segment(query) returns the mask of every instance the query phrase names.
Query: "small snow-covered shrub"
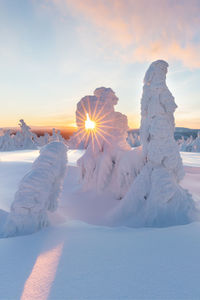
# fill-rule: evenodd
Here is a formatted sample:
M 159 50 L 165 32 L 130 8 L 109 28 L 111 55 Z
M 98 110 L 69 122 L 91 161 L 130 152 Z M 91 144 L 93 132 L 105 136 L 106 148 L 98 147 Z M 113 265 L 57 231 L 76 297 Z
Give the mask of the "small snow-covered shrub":
M 19 185 L 18 191 L 16 192 L 14 201 L 11 206 L 11 211 L 6 224 L 4 232 L 6 236 L 29 234 L 34 232 L 48 225 L 48 220 L 47 211 L 54 212 L 58 205 L 58 200 L 62 185 L 66 169 L 67 159 L 66 146 L 61 142 L 51 142 L 40 150 L 40 155 L 34 162 L 31 170 L 24 176 Z

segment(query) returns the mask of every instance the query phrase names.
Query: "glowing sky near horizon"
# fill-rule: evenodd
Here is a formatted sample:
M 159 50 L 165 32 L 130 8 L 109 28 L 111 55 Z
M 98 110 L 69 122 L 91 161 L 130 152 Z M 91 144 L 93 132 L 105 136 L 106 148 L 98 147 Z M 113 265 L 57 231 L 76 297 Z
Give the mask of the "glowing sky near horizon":
M 119 98 L 119 102 L 115 109 L 128 116 L 130 127 L 134 128 L 139 127 L 140 117 L 140 100 L 142 92 L 142 83 L 145 72 L 151 62 L 156 59 L 165 59 L 169 64 L 167 83 L 169 88 L 175 97 L 178 108 L 176 114 L 176 125 L 193 128 L 200 128 L 200 17 L 200 0 L 184 0 L 180 1 L 168 0 L 135 1 L 131 0 L 42 0 L 0 0 L 0 9 L 0 127 L 9 126 L 17 126 L 18 120 L 22 118 L 31 125 L 60 127 L 74 125 L 76 104 L 83 96 L 93 94 L 94 89 L 101 86 L 111 87 Z

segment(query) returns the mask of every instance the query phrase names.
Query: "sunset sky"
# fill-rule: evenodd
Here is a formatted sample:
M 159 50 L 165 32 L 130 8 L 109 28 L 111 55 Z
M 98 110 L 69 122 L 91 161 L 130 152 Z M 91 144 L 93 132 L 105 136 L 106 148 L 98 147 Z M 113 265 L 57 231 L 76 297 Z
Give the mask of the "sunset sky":
M 200 0 L 194 0 L 67 0 L 0 0 L 0 127 L 9 126 L 16 126 L 21 118 L 31 125 L 60 127 L 74 125 L 76 103 L 85 95 L 92 94 L 95 88 L 100 86 L 111 87 L 119 98 L 119 103 L 115 108 L 128 116 L 130 128 L 139 128 L 140 116 L 140 100 L 142 92 L 142 83 L 145 71 L 153 60 L 164 59 L 169 63 L 167 82 L 168 86 L 175 98 L 178 108 L 176 114 L 176 125 L 193 128 L 200 128 Z

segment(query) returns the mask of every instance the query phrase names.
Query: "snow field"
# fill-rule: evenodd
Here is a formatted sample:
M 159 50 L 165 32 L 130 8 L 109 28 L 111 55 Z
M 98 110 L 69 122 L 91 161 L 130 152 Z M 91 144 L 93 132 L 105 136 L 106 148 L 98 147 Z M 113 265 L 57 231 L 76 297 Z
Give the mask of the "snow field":
M 35 299 L 48 299 L 57 300 L 66 299 L 73 300 L 77 299 L 81 300 L 90 299 L 94 300 L 139 299 L 199 299 L 200 291 L 199 285 L 200 271 L 199 263 L 200 243 L 200 223 L 195 223 L 179 226 L 159 229 L 155 228 L 144 228 L 138 229 L 122 227 L 111 228 L 97 225 L 106 211 L 111 209 L 118 204 L 118 200 L 110 199 L 110 195 L 105 195 L 101 202 L 97 196 L 94 200 L 91 195 L 87 194 L 83 197 L 79 192 L 79 184 L 77 177 L 76 159 L 83 153 L 75 150 L 68 153 L 68 170 L 65 177 L 63 191 L 61 196 L 60 209 L 55 215 L 50 217 L 52 226 L 32 235 L 6 239 L 0 239 L 0 300 Z M 21 151 L 1 154 L 0 171 L 0 191 L 1 195 L 0 206 L 0 221 L 7 216 L 3 210 L 8 211 L 21 178 L 30 170 L 31 164 L 38 155 L 38 151 Z M 200 154 L 192 155 L 181 153 L 183 160 L 186 175 L 181 184 L 184 188 L 188 188 L 193 195 L 200 197 L 200 169 L 199 164 Z

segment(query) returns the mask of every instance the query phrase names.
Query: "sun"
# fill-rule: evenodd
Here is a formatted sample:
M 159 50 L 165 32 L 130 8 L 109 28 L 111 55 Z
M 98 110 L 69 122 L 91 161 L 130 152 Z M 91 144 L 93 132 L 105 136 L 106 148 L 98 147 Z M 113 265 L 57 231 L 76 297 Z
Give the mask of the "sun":
M 116 127 L 112 125 L 114 121 L 111 116 L 111 112 L 106 110 L 106 102 L 103 106 L 98 102 L 100 101 L 96 101 L 95 106 L 92 110 L 91 108 L 89 100 L 86 106 L 81 102 L 82 112 L 78 111 L 77 113 L 77 117 L 79 125 L 78 126 L 78 130 L 74 136 L 78 139 L 76 147 L 78 147 L 83 140 L 84 146 L 87 147 L 88 142 L 91 142 L 93 151 L 94 151 L 96 146 L 98 147 L 101 152 L 102 149 L 102 143 L 106 143 L 111 146 L 110 140 L 112 139 L 112 135 L 109 131 Z
M 87 113 L 86 115 L 87 119 L 85 121 L 85 129 L 90 130 L 96 129 L 95 128 L 96 125 L 94 121 L 93 121 L 89 118 L 89 114 Z

